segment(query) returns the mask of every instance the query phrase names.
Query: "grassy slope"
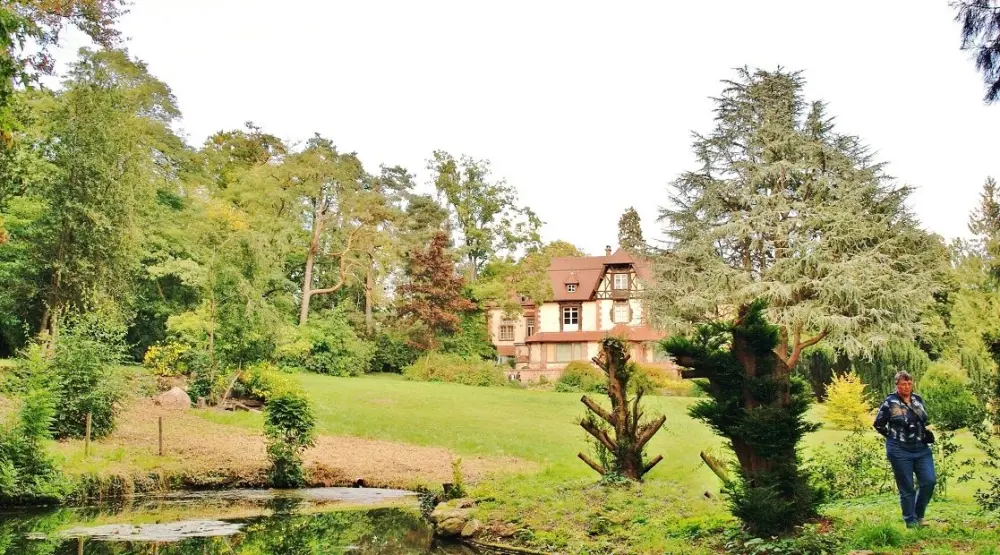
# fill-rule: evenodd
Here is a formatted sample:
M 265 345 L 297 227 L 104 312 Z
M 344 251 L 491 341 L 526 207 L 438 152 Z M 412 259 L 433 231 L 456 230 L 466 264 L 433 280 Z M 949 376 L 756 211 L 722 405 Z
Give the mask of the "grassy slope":
M 718 480 L 700 463 L 699 451 L 719 448 L 721 442 L 706 426 L 687 417 L 686 410 L 696 400 L 684 398 L 648 397 L 646 413 L 666 415 L 666 426 L 649 445 L 649 454 L 664 454 L 665 460 L 648 475 L 645 484 L 621 490 L 595 487 L 595 474 L 575 457 L 578 451 L 587 450 L 585 435 L 575 421 L 584 413 L 579 394 L 495 388 L 477 388 L 449 384 L 409 382 L 382 376 L 346 379 L 304 374 L 297 376 L 314 403 L 320 433 L 358 436 L 449 448 L 460 454 L 513 456 L 541 463 L 543 471 L 536 474 L 514 474 L 492 480 L 476 489 L 477 497 L 487 499 L 480 514 L 493 522 L 510 522 L 523 528 L 516 538 L 525 543 L 545 549 L 574 552 L 615 553 L 667 552 L 694 553 L 707 547 L 691 547 L 689 536 L 699 529 L 714 529 L 727 519 L 724 505 L 718 497 Z M 967 515 L 973 519 L 966 527 L 982 521 L 971 516 L 971 484 L 952 484 L 947 502 L 939 499 L 932 509 L 947 514 L 951 531 L 907 533 L 898 521 L 895 499 L 890 495 L 868 502 L 830 506 L 825 511 L 839 520 L 848 535 L 860 533 L 853 545 L 896 553 L 909 549 L 934 549 L 938 552 L 978 553 L 980 547 L 998 543 L 995 530 L 966 540 L 962 527 Z M 205 413 L 207 419 L 251 427 L 260 427 L 259 415 Z M 835 443 L 847 436 L 846 432 L 824 429 L 807 437 L 806 448 Z M 823 408 L 815 407 L 810 417 L 820 419 Z M 971 445 L 970 437 L 960 437 L 961 444 Z

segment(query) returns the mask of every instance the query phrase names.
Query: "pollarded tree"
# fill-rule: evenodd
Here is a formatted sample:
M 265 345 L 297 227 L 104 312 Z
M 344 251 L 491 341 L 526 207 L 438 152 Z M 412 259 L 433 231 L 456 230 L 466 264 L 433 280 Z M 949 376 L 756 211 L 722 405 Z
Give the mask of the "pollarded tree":
M 661 212 L 671 244 L 669 253 L 656 261 L 656 282 L 650 292 L 654 317 L 667 324 L 725 322 L 740 329 L 759 317 L 752 314 L 759 301 L 767 303 L 766 318 L 776 326 L 767 379 L 755 388 L 761 357 L 759 346 L 733 340 L 732 355 L 741 371 L 714 387 L 737 388 L 739 403 L 754 416 L 747 423 L 763 431 L 782 422 L 794 430 L 805 424 L 795 418 L 801 400 L 789 376 L 805 348 L 826 340 L 849 355 L 869 353 L 893 337 L 912 338 L 934 290 L 931 238 L 919 229 L 905 204 L 911 189 L 893 185 L 857 138 L 836 133 L 820 102 L 807 104 L 802 97 L 803 78 L 797 73 L 742 70 L 716 100 L 716 127 L 709 135 L 698 135 L 694 147 L 701 168 L 681 175 L 672 185 L 671 206 Z M 754 478 L 758 470 L 772 468 L 775 457 L 787 460 L 793 452 L 773 453 L 753 443 L 741 444 L 733 442 L 747 485 L 763 483 Z M 786 489 L 777 498 L 792 502 Z M 700 370 L 686 375 L 712 377 Z M 733 434 L 719 428 L 720 433 L 733 440 Z M 793 473 L 788 480 L 800 483 Z M 799 519 L 810 511 L 798 511 Z

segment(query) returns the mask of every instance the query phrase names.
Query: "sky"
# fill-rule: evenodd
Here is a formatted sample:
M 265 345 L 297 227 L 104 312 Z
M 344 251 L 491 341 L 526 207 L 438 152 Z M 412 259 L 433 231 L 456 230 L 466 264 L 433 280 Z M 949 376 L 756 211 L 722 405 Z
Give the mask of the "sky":
M 695 169 L 691 133 L 711 131 L 713 101 L 737 67 L 803 70 L 807 100 L 824 100 L 842 132 L 861 136 L 899 181 L 916 188 L 910 204 L 925 228 L 949 239 L 967 235 L 967 219 L 987 175 L 1000 176 L 1000 106 L 983 105 L 983 83 L 968 54 L 959 50 L 959 27 L 946 0 L 842 0 L 835 2 L 716 0 L 709 2 L 474 1 L 190 0 L 137 0 L 120 24 L 131 54 L 147 63 L 151 72 L 172 87 L 184 116 L 181 126 L 190 145 L 200 145 L 209 134 L 251 121 L 290 142 L 301 143 L 317 132 L 333 140 L 343 152 L 356 152 L 371 172 L 381 164 L 406 166 L 429 192 L 427 161 L 437 149 L 491 161 L 494 177 L 506 180 L 544 221 L 543 240 L 568 240 L 594 255 L 617 243 L 617 219 L 631 205 L 640 213 L 647 241 L 663 238 L 657 212 L 668 202 L 668 184 L 684 171 Z M 69 34 L 59 60 L 67 63 L 84 42 L 79 34 Z

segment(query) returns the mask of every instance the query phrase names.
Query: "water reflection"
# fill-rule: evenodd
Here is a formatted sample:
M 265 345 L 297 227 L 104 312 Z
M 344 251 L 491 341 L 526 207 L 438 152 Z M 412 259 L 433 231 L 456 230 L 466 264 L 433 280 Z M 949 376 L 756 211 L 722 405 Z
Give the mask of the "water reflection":
M 201 499 L 202 503 L 177 505 L 177 498 L 151 509 L 149 500 L 111 508 L 106 506 L 88 509 L 62 509 L 31 514 L 0 514 L 0 555 L 235 555 L 255 555 L 276 554 L 300 555 L 353 553 L 360 554 L 381 554 L 446 555 L 477 552 L 464 546 L 436 544 L 431 530 L 414 506 L 361 509 L 317 502 L 315 496 L 270 496 L 262 502 L 243 499 L 221 505 L 218 498 Z M 215 517 L 209 516 L 211 511 L 219 511 Z

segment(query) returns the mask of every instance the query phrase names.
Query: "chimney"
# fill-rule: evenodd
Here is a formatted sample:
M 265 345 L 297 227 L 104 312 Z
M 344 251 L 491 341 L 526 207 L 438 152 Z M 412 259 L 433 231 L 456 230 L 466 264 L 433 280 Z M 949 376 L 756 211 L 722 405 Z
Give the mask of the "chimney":
M 605 252 L 607 257 L 610 257 L 612 254 L 612 250 L 610 245 L 607 245 L 606 248 Z

